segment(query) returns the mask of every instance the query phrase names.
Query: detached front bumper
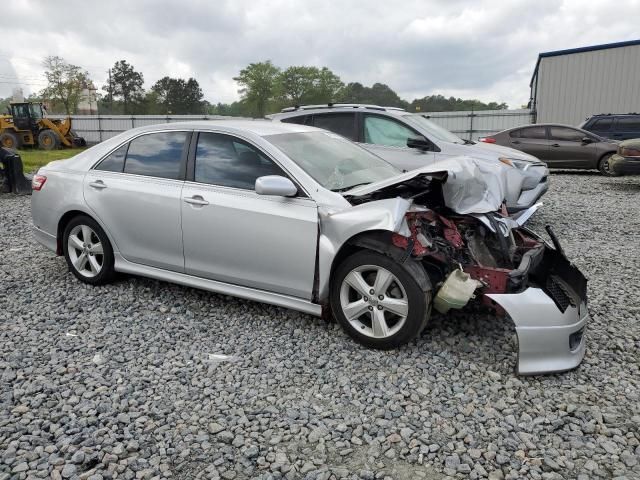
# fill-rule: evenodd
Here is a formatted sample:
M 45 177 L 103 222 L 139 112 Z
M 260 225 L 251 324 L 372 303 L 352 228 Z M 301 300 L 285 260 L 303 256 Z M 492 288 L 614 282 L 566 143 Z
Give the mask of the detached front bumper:
M 569 370 L 578 366 L 584 357 L 586 349 L 585 340 L 585 328 L 590 318 L 587 308 L 586 278 L 574 265 L 570 263 L 561 251 L 545 246 L 538 258 L 532 260 L 526 272 L 519 271 L 524 288 L 520 293 L 486 294 L 489 298 L 501 306 L 515 323 L 519 347 L 517 373 L 527 375 L 558 372 Z

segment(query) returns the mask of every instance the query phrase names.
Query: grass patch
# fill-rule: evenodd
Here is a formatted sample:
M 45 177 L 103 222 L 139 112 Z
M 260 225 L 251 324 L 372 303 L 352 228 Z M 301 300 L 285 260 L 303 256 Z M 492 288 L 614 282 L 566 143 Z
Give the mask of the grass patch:
M 39 168 L 55 160 L 61 160 L 69 158 L 85 150 L 85 148 L 73 148 L 47 151 L 33 148 L 31 149 L 17 150 L 23 162 L 23 171 L 26 173 L 30 173 L 34 172 Z

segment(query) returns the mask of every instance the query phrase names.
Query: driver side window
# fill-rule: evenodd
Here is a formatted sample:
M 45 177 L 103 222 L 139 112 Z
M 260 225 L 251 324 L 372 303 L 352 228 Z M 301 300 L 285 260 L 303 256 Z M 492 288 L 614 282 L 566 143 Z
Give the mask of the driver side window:
M 198 138 L 195 159 L 195 167 L 194 178 L 195 182 L 249 190 L 254 190 L 256 179 L 262 176 L 271 175 L 278 175 L 288 177 L 282 169 L 253 146 L 239 139 L 229 135 L 215 133 L 201 132 Z
M 406 148 L 408 138 L 420 136 L 412 130 L 398 122 L 384 117 L 372 115 L 364 115 L 364 142 L 371 144 L 395 147 L 402 147 Z

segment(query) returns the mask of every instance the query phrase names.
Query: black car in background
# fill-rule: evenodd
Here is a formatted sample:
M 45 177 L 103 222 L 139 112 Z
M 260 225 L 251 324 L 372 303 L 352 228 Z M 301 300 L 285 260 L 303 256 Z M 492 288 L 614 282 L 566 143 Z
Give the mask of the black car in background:
M 630 113 L 626 114 L 600 114 L 589 117 L 581 126 L 582 129 L 593 133 L 599 136 L 616 140 L 623 140 L 636 138 L 640 138 L 640 113 Z

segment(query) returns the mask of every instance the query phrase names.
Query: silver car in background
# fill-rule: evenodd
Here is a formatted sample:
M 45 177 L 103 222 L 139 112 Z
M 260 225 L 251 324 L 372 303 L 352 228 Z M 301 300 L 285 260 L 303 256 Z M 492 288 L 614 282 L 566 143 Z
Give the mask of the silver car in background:
M 586 306 L 586 279 L 565 257 L 554 235 L 555 248 L 521 225 L 525 218 L 510 218 L 498 213 L 504 198 L 506 176 L 503 168 L 468 158 L 452 159 L 402 174 L 394 167 L 338 135 L 311 127 L 264 121 L 221 121 L 165 124 L 138 128 L 119 135 L 66 160 L 51 163 L 34 175 L 32 203 L 33 227 L 36 240 L 65 258 L 71 272 L 82 282 L 95 285 L 108 282 L 120 271 L 295 309 L 313 315 L 334 316 L 350 336 L 368 347 L 387 349 L 400 346 L 420 335 L 434 308 L 443 313 L 474 302 L 514 321 L 519 343 L 518 372 L 527 374 L 567 370 L 579 365 L 585 353 L 584 329 L 589 317 Z
M 353 141 L 402 170 L 408 171 L 430 165 L 452 157 L 467 156 L 503 165 L 508 178 L 506 196 L 506 206 L 511 213 L 533 207 L 549 188 L 549 172 L 545 164 L 532 155 L 507 147 L 465 140 L 433 122 L 425 114 L 408 112 L 400 108 L 358 104 L 326 104 L 286 108 L 280 113 L 267 116 L 274 121 L 309 125 L 333 131 Z

